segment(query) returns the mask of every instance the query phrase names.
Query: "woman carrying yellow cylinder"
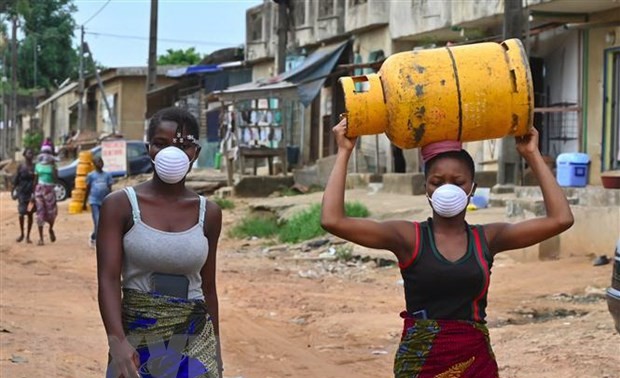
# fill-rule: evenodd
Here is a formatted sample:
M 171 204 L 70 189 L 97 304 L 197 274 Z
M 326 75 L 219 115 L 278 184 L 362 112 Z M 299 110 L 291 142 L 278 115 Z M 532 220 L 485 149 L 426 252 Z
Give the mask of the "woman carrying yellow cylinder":
M 518 39 L 511 39 L 501 43 L 485 43 L 398 53 L 391 56 L 385 61 L 377 74 L 353 77 L 344 77 L 340 79 L 344 94 L 349 137 L 385 133 L 394 145 L 404 149 L 419 147 L 442 140 L 472 141 L 526 135 L 532 126 L 533 114 L 533 85 L 526 52 Z M 355 83 L 367 82 L 367 90 L 357 91 Z

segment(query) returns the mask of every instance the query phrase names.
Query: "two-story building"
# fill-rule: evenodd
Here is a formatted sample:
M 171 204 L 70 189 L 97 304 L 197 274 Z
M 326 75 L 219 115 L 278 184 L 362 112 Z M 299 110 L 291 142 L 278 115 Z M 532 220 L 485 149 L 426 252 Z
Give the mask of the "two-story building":
M 563 152 L 587 152 L 592 160 L 590 180 L 591 184 L 599 184 L 601 171 L 620 168 L 620 118 L 618 112 L 620 68 L 620 3 L 613 0 L 574 1 L 568 0 L 523 0 L 523 42 L 530 55 L 530 62 L 535 88 L 535 125 L 541 133 L 541 151 L 552 160 Z M 464 44 L 487 41 L 502 41 L 503 35 L 504 1 L 488 0 L 477 1 L 377 0 L 291 0 L 288 12 L 288 42 L 286 52 L 290 62 L 309 55 L 320 47 L 351 39 L 351 49 L 345 53 L 336 70 L 343 69 L 343 75 L 359 74 L 371 71 L 364 64 L 404 51 L 455 44 Z M 278 4 L 265 0 L 262 4 L 247 10 L 246 60 L 253 65 L 253 80 L 275 76 L 278 34 Z M 326 80 L 320 95 L 310 107 L 309 125 L 318 130 L 321 147 L 313 157 L 309 150 L 304 157 L 305 162 L 331 154 L 334 148 L 329 131 L 342 107 L 342 94 L 337 84 L 338 74 L 333 74 Z M 392 171 L 392 150 L 386 137 L 362 136 L 360 147 L 370 169 L 375 169 L 375 156 L 379 155 L 379 171 Z M 469 143 L 465 146 L 475 158 L 480 170 L 496 170 L 501 147 L 498 139 Z M 419 171 L 417 150 L 406 150 L 407 171 Z

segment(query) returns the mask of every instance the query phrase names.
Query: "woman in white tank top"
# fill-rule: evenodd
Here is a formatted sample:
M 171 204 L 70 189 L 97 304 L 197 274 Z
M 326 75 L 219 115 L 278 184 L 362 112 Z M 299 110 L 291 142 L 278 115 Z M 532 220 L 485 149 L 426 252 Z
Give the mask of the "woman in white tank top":
M 190 113 L 178 108 L 167 108 L 156 113 L 151 119 L 148 130 L 148 152 L 155 166 L 152 179 L 135 187 L 112 193 L 105 198 L 101 210 L 97 242 L 97 262 L 100 311 L 109 341 L 109 362 L 106 377 L 142 377 L 147 376 L 220 378 L 222 370 L 221 349 L 219 341 L 218 302 L 216 287 L 216 251 L 221 228 L 221 211 L 218 206 L 186 188 L 184 179 L 201 150 L 198 144 L 198 123 Z

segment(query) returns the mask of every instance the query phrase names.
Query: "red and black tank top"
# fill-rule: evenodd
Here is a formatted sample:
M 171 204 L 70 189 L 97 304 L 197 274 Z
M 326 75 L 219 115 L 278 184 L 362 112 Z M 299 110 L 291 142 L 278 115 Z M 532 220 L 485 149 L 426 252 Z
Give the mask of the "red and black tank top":
M 432 218 L 424 222 L 414 224 L 416 231 L 416 244 L 410 260 L 404 264 L 399 264 L 404 282 L 404 286 L 407 312 L 414 317 L 423 317 L 436 320 L 461 320 L 481 322 L 485 322 L 486 315 L 487 297 L 493 258 L 489 251 L 482 226 L 474 226 L 466 224 L 468 239 L 467 251 L 459 260 L 452 262 L 443 257 L 436 247 L 433 233 Z

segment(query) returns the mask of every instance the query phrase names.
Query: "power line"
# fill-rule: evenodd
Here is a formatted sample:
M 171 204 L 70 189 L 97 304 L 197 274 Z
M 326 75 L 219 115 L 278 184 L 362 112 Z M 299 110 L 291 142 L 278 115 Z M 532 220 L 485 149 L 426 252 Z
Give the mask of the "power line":
M 186 43 L 198 45 L 224 46 L 228 47 L 233 46 L 241 45 L 243 43 L 228 43 L 212 41 L 185 40 L 159 38 L 158 37 L 158 41 L 166 42 L 179 43 Z M 144 36 L 126 35 L 108 33 L 104 33 L 89 31 L 87 31 L 86 34 L 97 36 L 117 38 L 126 39 L 145 40 L 149 41 L 149 37 Z
M 111 1 L 112 0 L 107 0 L 106 3 L 103 4 L 101 8 L 97 11 L 89 18 L 83 23 L 82 22 L 82 26 L 84 26 L 98 15 Z

